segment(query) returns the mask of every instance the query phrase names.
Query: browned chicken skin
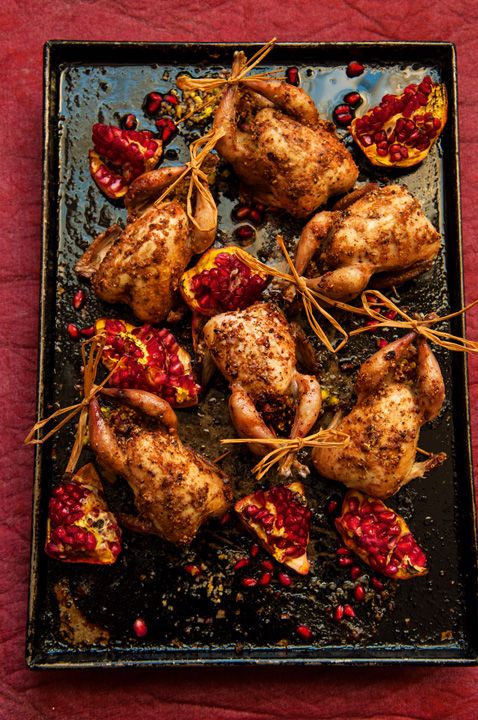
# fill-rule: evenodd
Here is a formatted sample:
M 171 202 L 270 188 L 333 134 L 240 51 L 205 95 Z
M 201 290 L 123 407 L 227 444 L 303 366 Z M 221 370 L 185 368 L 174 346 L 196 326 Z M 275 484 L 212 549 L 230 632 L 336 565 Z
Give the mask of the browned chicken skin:
M 102 413 L 97 397 L 91 401 L 89 411 L 89 434 L 91 446 L 99 462 L 103 467 L 124 477 L 132 488 L 140 517 L 129 521 L 128 526 L 141 531 L 154 533 L 175 544 L 187 544 L 193 539 L 200 526 L 210 518 L 222 516 L 230 504 L 232 494 L 225 475 L 214 465 L 182 443 L 177 433 L 177 420 L 174 412 L 166 401 L 149 392 L 137 390 L 103 389 L 102 394 L 120 402 L 120 410 L 109 419 Z M 135 412 L 125 410 L 125 406 L 133 408 Z
M 166 200 L 157 206 L 150 204 L 170 184 L 180 175 L 184 167 L 158 169 L 140 176 L 131 186 L 125 198 L 125 204 L 129 211 L 131 220 L 123 231 L 116 225 L 97 237 L 75 266 L 78 274 L 91 279 L 92 286 L 96 295 L 107 302 L 128 304 L 139 319 L 144 322 L 158 323 L 166 319 L 176 302 L 179 280 L 192 256 L 205 250 L 215 240 L 217 217 L 214 209 L 198 192 L 195 209 L 195 219 L 199 227 L 190 222 L 183 204 L 176 199 Z
M 420 477 L 444 460 L 446 456 L 441 453 L 421 462 L 416 461 L 417 443 L 421 426 L 438 415 L 444 401 L 444 383 L 437 360 L 424 339 L 411 333 L 384 347 L 361 365 L 356 382 L 357 403 L 349 414 L 335 423 L 336 429 L 350 435 L 350 443 L 344 448 L 315 448 L 312 454 L 313 463 L 320 474 L 374 497 L 385 498 L 394 494 L 404 485 L 415 478 Z M 412 345 L 416 340 L 417 347 L 415 351 Z
M 321 408 L 321 388 L 315 377 L 301 374 L 296 370 L 296 354 L 295 343 L 285 316 L 276 306 L 268 303 L 257 303 L 244 310 L 225 313 L 212 317 L 204 327 L 205 341 L 217 365 L 230 384 L 232 393 L 228 403 L 233 423 L 240 435 L 244 437 L 264 439 L 276 437 L 276 432 L 270 425 L 275 413 L 279 418 L 287 411 L 293 416 L 290 437 L 304 437 L 315 423 Z M 272 449 L 265 443 L 249 445 L 251 451 L 259 455 L 264 455 Z M 280 469 L 281 474 L 289 475 L 292 458 L 288 457 Z M 295 466 L 301 474 L 306 474 L 308 469 L 296 462 Z
M 237 175 L 257 199 L 272 207 L 285 209 L 295 217 L 305 217 L 327 201 L 329 197 L 351 190 L 357 178 L 358 170 L 350 154 L 336 136 L 333 125 L 320 119 L 313 101 L 304 90 L 278 80 L 248 78 L 239 85 L 232 85 L 227 88 L 215 114 L 214 128 L 225 130 L 225 135 L 216 143 L 216 149 L 233 167 Z M 244 53 L 235 53 L 233 71 L 244 64 Z
M 303 229 L 297 248 L 295 263 L 298 273 L 303 275 L 312 258 L 316 256 L 322 274 L 308 281 L 310 287 L 334 299 L 347 300 L 353 299 L 365 289 L 369 283 L 371 287 L 387 287 L 413 278 L 429 268 L 440 249 L 440 236 L 424 214 L 419 203 L 404 187 L 397 185 L 381 187 L 371 184 L 352 193 L 337 203 L 333 212 L 320 212 L 311 219 Z

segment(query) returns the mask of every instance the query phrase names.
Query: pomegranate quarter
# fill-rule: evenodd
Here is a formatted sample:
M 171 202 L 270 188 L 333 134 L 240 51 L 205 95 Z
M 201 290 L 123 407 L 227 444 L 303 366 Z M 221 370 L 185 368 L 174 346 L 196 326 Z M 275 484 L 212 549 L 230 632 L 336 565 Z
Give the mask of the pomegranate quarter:
M 260 490 L 255 493 L 243 498 L 236 503 L 235 508 L 243 525 L 257 536 L 262 545 L 277 561 L 286 565 L 300 574 L 307 574 L 309 570 L 309 561 L 307 555 L 307 549 L 309 538 L 311 513 L 306 504 L 303 485 L 297 481 L 288 485 L 272 487 L 268 490 Z
M 446 89 L 443 84 L 436 84 L 427 76 L 418 84 L 409 84 L 400 95 L 385 94 L 378 105 L 359 118 L 354 119 L 351 125 L 351 133 L 361 149 L 373 165 L 391 167 L 410 167 L 419 163 L 425 158 L 442 131 L 447 119 L 447 98 Z
M 131 182 L 140 175 L 153 169 L 158 163 L 162 154 L 162 142 L 154 137 L 150 131 L 123 130 L 117 127 L 96 123 L 92 129 L 93 149 L 89 151 L 90 171 L 92 178 L 103 193 L 111 199 L 117 199 L 125 195 Z
M 426 556 L 414 538 L 403 518 L 377 499 L 369 497 L 357 491 L 349 491 L 344 498 L 341 515 L 335 520 L 335 524 L 344 544 L 354 552 L 375 571 L 397 580 L 406 580 L 419 575 L 424 575 L 428 572 Z M 363 598 L 360 592 L 358 600 Z
M 208 250 L 194 267 L 183 274 L 180 283 L 180 288 L 183 298 L 192 310 L 206 316 L 212 316 L 218 313 L 244 309 L 258 300 L 267 282 L 267 275 L 254 273 L 237 255 L 238 248 L 230 246 L 225 248 Z
M 54 488 L 49 504 L 45 550 L 50 557 L 67 562 L 79 562 L 91 564 L 113 564 L 121 551 L 121 531 L 113 514 L 109 512 L 102 491 L 101 482 L 93 464 L 88 464 L 83 467 L 70 478 L 63 481 Z

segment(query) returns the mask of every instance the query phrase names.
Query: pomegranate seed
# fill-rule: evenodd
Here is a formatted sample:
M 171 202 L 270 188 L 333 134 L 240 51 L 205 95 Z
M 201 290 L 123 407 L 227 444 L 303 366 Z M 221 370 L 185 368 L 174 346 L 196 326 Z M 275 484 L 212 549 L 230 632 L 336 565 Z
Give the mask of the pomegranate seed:
M 336 107 L 333 112 L 333 115 L 335 123 L 341 126 L 347 126 L 352 122 L 353 118 L 351 108 L 347 105 L 342 104 Z
M 231 513 L 227 512 L 220 518 L 219 523 L 222 526 L 227 524 L 231 519 Z
M 250 560 L 247 558 L 243 558 L 238 560 L 235 564 L 233 568 L 234 571 L 237 571 L 241 569 L 250 565 Z
M 348 104 L 350 106 L 355 109 L 357 107 L 363 102 L 361 95 L 357 92 L 350 92 L 344 96 L 344 102 Z
M 264 586 L 268 585 L 271 581 L 273 575 L 269 572 L 264 572 L 259 579 L 259 585 Z
M 241 584 L 245 587 L 249 588 L 254 587 L 256 586 L 258 582 L 255 578 L 250 577 L 246 577 L 241 580 Z
M 388 341 L 382 338 L 380 338 L 376 340 L 376 343 L 379 349 L 381 349 L 385 347 L 389 344 Z
M 69 323 L 67 326 L 67 331 L 71 338 L 75 340 L 79 338 L 80 332 L 78 328 L 75 324 Z
M 335 609 L 333 615 L 334 620 L 338 622 L 342 620 L 344 613 L 344 608 L 342 605 L 338 605 Z
M 166 127 L 162 132 L 161 139 L 163 143 L 167 143 L 172 137 L 175 133 L 176 132 L 170 129 L 171 128 Z
M 306 640 L 310 640 L 313 636 L 313 632 L 307 626 L 303 625 L 300 625 L 296 627 L 296 633 L 301 637 Z
M 336 510 L 338 506 L 338 501 L 332 499 L 327 503 L 326 510 L 327 514 L 333 514 Z
M 289 575 L 283 572 L 279 572 L 278 575 L 278 579 L 281 585 L 285 586 L 283 587 L 288 587 L 292 585 L 292 580 Z
M 341 547 L 336 550 L 336 554 L 340 556 L 350 556 L 351 554 L 350 550 L 346 547 Z
M 362 585 L 358 584 L 354 589 L 354 596 L 357 601 L 363 601 L 365 597 L 365 591 Z
M 362 571 L 360 567 L 361 566 L 355 565 L 351 567 L 350 572 L 351 579 L 354 580 L 361 575 Z
M 373 140 L 371 136 L 367 134 L 365 134 L 360 137 L 360 141 L 361 143 L 364 147 L 368 147 L 372 145 L 373 144 Z
M 96 329 L 94 325 L 88 327 L 80 329 L 80 333 L 83 337 L 90 338 L 94 336 L 96 332 Z
M 372 585 L 375 589 L 380 591 L 384 589 L 384 586 L 380 579 L 376 577 L 371 577 L 370 581 Z
M 268 571 L 273 572 L 274 568 L 274 567 L 273 563 L 269 560 L 265 559 L 267 560 L 262 561 L 261 565 L 263 569 Z
M 250 209 L 248 206 L 244 205 L 239 205 L 233 210 L 233 214 L 234 218 L 241 221 L 246 219 L 249 217 Z
M 184 565 L 184 570 L 189 573 L 192 577 L 195 577 L 201 574 L 201 570 L 198 565 L 193 564 L 189 564 L 185 566 Z
M 242 242 L 249 240 L 255 236 L 255 229 L 250 225 L 242 225 L 235 229 L 234 233 L 237 239 Z
M 178 97 L 171 93 L 169 93 L 164 96 L 164 101 L 165 101 L 172 105 L 176 105 L 180 102 L 179 101 Z
M 129 113 L 121 117 L 120 123 L 120 127 L 125 130 L 136 130 L 138 125 L 138 121 L 135 115 L 131 113 Z
M 144 637 L 147 635 L 148 631 L 147 625 L 145 621 L 141 618 L 137 618 L 134 622 L 133 625 L 133 629 L 137 637 Z
M 286 74 L 286 81 L 290 84 L 296 86 L 300 85 L 299 84 L 299 72 L 297 67 L 291 67 L 287 69 Z
M 352 618 L 356 616 L 355 612 L 351 605 L 347 604 L 346 604 L 343 609 L 343 614 L 347 617 Z
M 255 543 L 251 545 L 250 552 L 250 556 L 251 558 L 255 558 L 258 555 L 260 548 L 258 544 Z
M 360 62 L 356 61 L 350 61 L 346 69 L 346 73 L 348 77 L 352 78 L 361 75 L 364 71 L 364 66 Z
M 72 304 L 74 309 L 76 310 L 80 310 L 83 306 L 85 302 L 86 298 L 84 291 L 80 289 L 74 294 Z
M 347 567 L 352 566 L 354 562 L 352 557 L 339 557 L 337 562 L 340 567 Z
M 260 224 L 262 221 L 262 215 L 259 211 L 255 209 L 251 209 L 249 214 L 250 216 L 251 221 L 256 224 Z
M 144 111 L 149 115 L 155 115 L 159 111 L 163 98 L 161 94 L 157 92 L 150 92 L 145 98 L 143 105 Z

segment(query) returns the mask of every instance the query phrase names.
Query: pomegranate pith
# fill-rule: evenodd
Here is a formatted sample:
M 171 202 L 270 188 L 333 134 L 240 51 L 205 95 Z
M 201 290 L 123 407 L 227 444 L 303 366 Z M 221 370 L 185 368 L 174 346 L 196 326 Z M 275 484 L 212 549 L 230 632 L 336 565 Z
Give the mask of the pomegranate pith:
M 303 486 L 297 482 L 286 486 L 276 486 L 266 490 L 260 490 L 253 494 L 245 497 L 236 503 L 235 508 L 244 526 L 255 534 L 264 548 L 277 560 L 286 565 L 300 574 L 307 574 L 309 570 L 309 562 L 307 556 L 307 550 L 310 528 L 311 513 L 306 505 Z M 279 582 L 283 583 L 279 574 Z

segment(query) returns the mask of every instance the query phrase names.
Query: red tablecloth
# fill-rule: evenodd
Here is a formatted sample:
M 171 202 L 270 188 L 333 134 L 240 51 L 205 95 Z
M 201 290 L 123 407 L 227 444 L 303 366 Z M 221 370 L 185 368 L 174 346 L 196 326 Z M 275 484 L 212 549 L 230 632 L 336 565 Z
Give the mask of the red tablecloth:
M 226 0 L 201 3 L 194 0 L 172 3 L 120 2 L 85 0 L 26 0 L 22 3 L 3 3 L 0 12 L 1 81 L 0 140 L 1 165 L 0 198 L 0 279 L 1 375 L 0 412 L 6 431 L 1 459 L 2 501 L 6 516 L 0 526 L 2 569 L 0 576 L 0 638 L 2 658 L 0 665 L 0 718 L 22 720 L 45 718 L 84 720 L 88 718 L 144 720 L 184 717 L 235 720 L 246 718 L 368 718 L 475 719 L 478 715 L 478 668 L 444 669 L 317 669 L 311 668 L 166 670 L 148 671 L 32 673 L 24 666 L 24 638 L 27 599 L 32 468 L 32 452 L 21 443 L 34 418 L 40 249 L 42 126 L 42 45 L 48 39 L 264 41 L 275 35 L 281 40 L 313 41 L 356 40 L 447 40 L 457 44 L 459 65 L 461 169 L 467 299 L 477 297 L 478 257 L 478 148 L 476 127 L 478 116 L 478 7 L 475 0 L 434 0 L 430 2 L 367 0 L 278 4 L 269 0 L 261 2 Z M 475 462 L 478 466 L 478 362 L 470 361 Z M 468 319 L 469 335 L 478 338 L 478 311 Z

